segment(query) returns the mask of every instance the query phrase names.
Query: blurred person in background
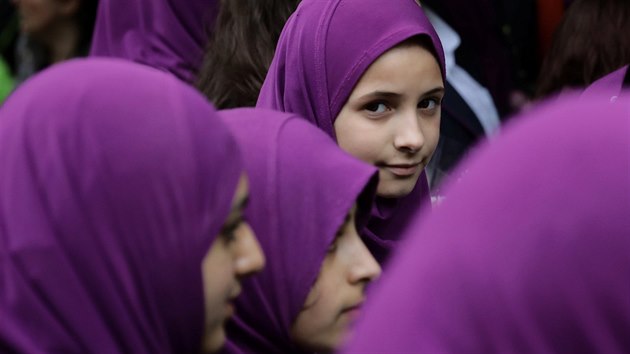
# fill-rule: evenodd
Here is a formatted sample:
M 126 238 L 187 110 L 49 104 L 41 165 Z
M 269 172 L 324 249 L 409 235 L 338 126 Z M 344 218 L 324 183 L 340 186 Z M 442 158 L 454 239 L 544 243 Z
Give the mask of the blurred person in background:
M 536 95 L 540 98 L 560 93 L 564 90 L 571 89 L 581 90 L 607 75 L 619 70 L 630 63 L 630 2 L 626 0 L 575 0 L 568 9 L 560 25 L 555 33 L 551 49 L 545 59 L 540 73 Z M 618 72 L 618 76 L 622 77 L 626 72 Z
M 21 32 L 16 51 L 18 66 L 16 80 L 18 84 L 35 73 L 48 66 L 75 57 L 87 56 L 89 50 L 98 4 L 98 0 L 12 0 L 16 7 L 19 15 L 20 32 Z
M 90 51 L 90 56 L 116 57 L 132 61 L 159 69 L 170 73 L 186 83 L 192 83 L 199 69 L 203 55 L 203 47 L 207 37 L 207 33 L 212 31 L 218 10 L 219 0 L 100 0 L 93 41 Z

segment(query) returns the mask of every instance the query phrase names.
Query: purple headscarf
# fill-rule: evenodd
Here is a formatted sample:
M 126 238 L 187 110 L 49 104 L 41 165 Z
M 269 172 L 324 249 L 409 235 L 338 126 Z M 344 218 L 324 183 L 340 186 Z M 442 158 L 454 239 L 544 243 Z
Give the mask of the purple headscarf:
M 325 134 L 298 116 L 260 109 L 240 109 L 221 112 L 240 145 L 244 158 L 250 186 L 250 202 L 245 214 L 266 255 L 266 267 L 259 275 L 243 281 L 243 292 L 236 302 L 236 315 L 228 326 L 228 339 L 227 352 L 287 353 L 301 351 L 291 342 L 290 329 L 302 308 L 319 273 L 328 249 L 351 208 L 359 196 L 358 227 L 366 222 L 377 182 L 377 169 L 350 156 L 344 152 Z
M 219 1 L 213 0 L 99 0 L 99 6 L 90 55 L 97 56 L 117 57 L 130 60 L 170 72 L 182 80 L 189 83 L 193 81 L 203 58 L 203 51 L 209 32 L 213 27 L 218 11 Z
M 299 114 L 315 124 L 329 135 L 335 137 L 334 122 L 358 81 L 372 63 L 392 47 L 414 36 L 424 36 L 430 39 L 444 78 L 444 58 L 442 46 L 434 29 L 418 4 L 413 0 L 337 0 L 326 1 L 316 0 L 304 0 L 285 25 L 276 52 L 260 94 L 257 106 Z M 392 245 L 398 238 L 399 228 L 405 225 L 410 215 L 423 204 L 430 202 L 426 176 L 423 171 L 414 190 L 406 197 L 393 200 L 378 198 L 373 213 L 373 219 L 367 229 L 368 245 L 379 261 L 384 259 Z
M 620 98 L 614 106 L 594 97 L 579 103 L 574 97 L 530 112 L 493 143 L 478 150 L 463 166 L 469 171 L 458 184 L 451 185 L 444 203 L 408 230 L 408 242 L 390 265 L 389 272 L 376 289 L 365 310 L 366 318 L 359 326 L 347 353 L 387 352 L 442 353 L 620 353 L 630 351 L 630 171 L 630 100 Z
M 192 353 L 200 350 L 204 325 L 204 299 L 201 269 L 202 260 L 226 219 L 243 166 L 236 143 L 207 101 L 192 88 L 167 74 L 135 64 L 111 59 L 87 59 L 63 63 L 26 82 L 4 105 L 0 111 L 0 277 L 0 351 L 31 353 Z
M 623 86 L 623 82 L 628 70 L 629 66 L 627 65 L 605 76 L 594 82 L 588 87 L 584 90 L 583 95 L 600 95 L 603 93 L 607 93 L 615 97 L 619 95 L 621 91 Z

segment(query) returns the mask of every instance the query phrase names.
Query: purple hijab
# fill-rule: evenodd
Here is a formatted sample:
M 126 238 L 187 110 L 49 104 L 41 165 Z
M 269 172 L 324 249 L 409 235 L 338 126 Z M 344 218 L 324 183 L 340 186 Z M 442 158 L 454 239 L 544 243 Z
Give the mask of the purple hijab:
M 282 33 L 269 71 L 260 93 L 257 106 L 295 113 L 304 117 L 335 138 L 334 122 L 358 81 L 371 64 L 388 50 L 409 38 L 420 35 L 430 39 L 444 77 L 444 58 L 442 46 L 434 29 L 415 0 L 337 0 L 325 1 L 317 0 L 303 0 L 296 11 L 287 22 Z M 423 171 L 414 190 L 407 197 L 396 199 L 377 198 L 372 219 L 366 231 L 368 245 L 379 261 L 383 260 L 399 236 L 400 228 L 407 224 L 409 218 L 419 208 L 430 200 L 427 178 Z
M 583 95 L 597 95 L 603 93 L 608 93 L 614 97 L 619 95 L 623 87 L 623 82 L 628 70 L 629 66 L 627 65 L 605 76 L 594 82 L 588 87 L 584 90 Z
M 109 59 L 73 60 L 59 65 L 29 80 L 15 92 L 0 111 L 0 281 L 0 352 L 47 353 L 191 353 L 200 351 L 204 322 L 204 299 L 200 264 L 228 214 L 236 186 L 243 169 L 236 143 L 213 109 L 200 94 L 170 75 L 132 63 Z
M 202 61 L 204 48 L 208 33 L 213 27 L 218 11 L 218 0 L 99 0 L 99 6 L 90 55 L 97 56 L 117 57 L 130 60 L 170 72 L 182 80 L 189 83 L 193 81 Z
M 409 228 L 407 242 L 396 257 L 367 305 L 365 321 L 361 323 L 346 353 L 382 352 L 447 353 L 621 353 L 630 351 L 630 171 L 630 100 L 621 98 L 613 105 L 594 97 L 580 102 L 573 97 L 531 111 L 494 142 L 476 151 L 464 165 L 465 177 L 447 190 L 447 199 L 440 207 Z
M 228 339 L 227 352 L 285 353 L 301 351 L 291 342 L 290 329 L 306 301 L 307 296 L 317 277 L 328 249 L 352 206 L 359 196 L 358 227 L 366 223 L 377 182 L 376 169 L 350 156 L 339 148 L 331 138 L 298 116 L 261 109 L 239 109 L 221 112 L 241 147 L 249 179 L 250 202 L 245 214 L 266 255 L 266 267 L 259 275 L 243 281 L 243 292 L 236 302 L 236 315 L 228 327 Z

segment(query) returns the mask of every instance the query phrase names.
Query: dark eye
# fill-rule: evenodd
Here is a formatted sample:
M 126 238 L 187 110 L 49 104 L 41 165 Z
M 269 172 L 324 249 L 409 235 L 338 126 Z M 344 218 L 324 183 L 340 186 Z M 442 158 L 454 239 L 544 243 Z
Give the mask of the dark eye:
M 438 100 L 434 98 L 428 98 L 419 102 L 418 107 L 420 109 L 428 110 L 432 110 L 436 108 L 439 104 L 439 100 Z
M 238 221 L 230 225 L 227 225 L 221 232 L 221 237 L 224 242 L 229 245 L 235 241 L 237 237 L 236 232 L 242 223 L 242 220 L 238 220 Z
M 337 250 L 338 238 L 334 238 L 336 239 L 330 244 L 327 250 L 327 253 L 333 253 Z
M 376 102 L 367 103 L 369 104 L 365 105 L 364 109 L 372 113 L 379 114 L 380 114 L 384 113 L 390 109 L 386 103 L 378 101 L 374 101 Z

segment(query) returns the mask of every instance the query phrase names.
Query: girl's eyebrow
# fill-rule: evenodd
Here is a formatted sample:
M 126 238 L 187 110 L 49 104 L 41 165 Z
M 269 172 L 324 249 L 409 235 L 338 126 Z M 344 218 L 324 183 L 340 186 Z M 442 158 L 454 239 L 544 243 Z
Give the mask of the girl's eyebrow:
M 445 91 L 444 87 L 437 87 L 435 88 L 430 90 L 424 93 L 423 96 L 427 96 L 428 95 L 440 93 L 443 94 Z
M 385 91 L 373 91 L 358 98 L 362 100 L 374 98 L 383 98 L 398 99 L 403 96 L 402 95 L 398 93 Z

